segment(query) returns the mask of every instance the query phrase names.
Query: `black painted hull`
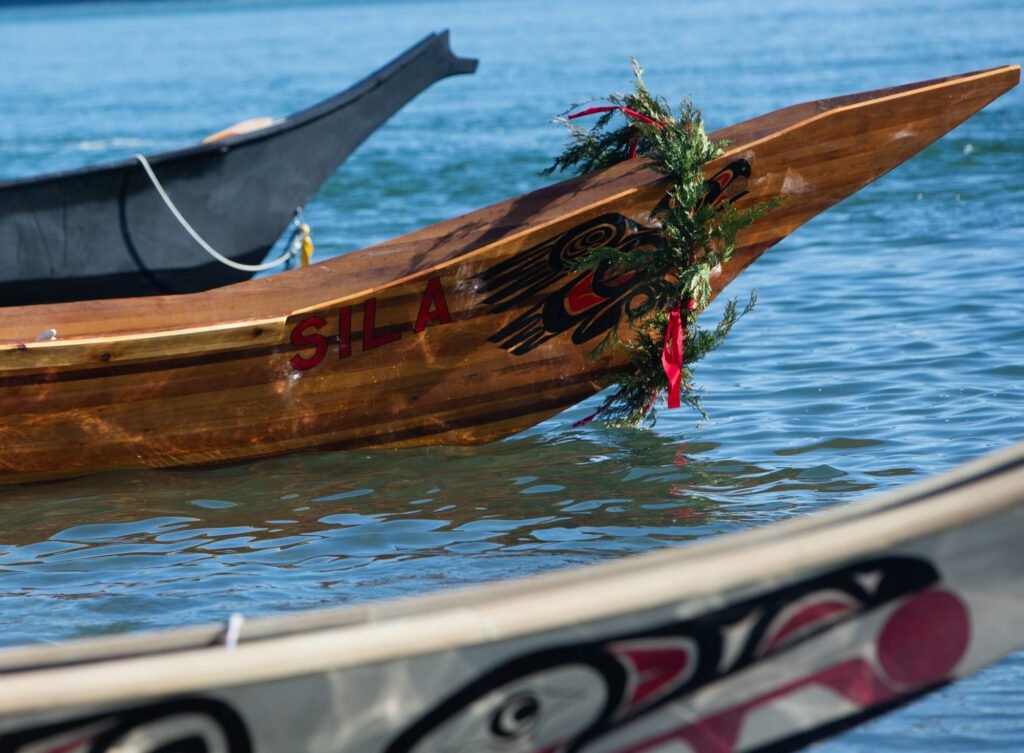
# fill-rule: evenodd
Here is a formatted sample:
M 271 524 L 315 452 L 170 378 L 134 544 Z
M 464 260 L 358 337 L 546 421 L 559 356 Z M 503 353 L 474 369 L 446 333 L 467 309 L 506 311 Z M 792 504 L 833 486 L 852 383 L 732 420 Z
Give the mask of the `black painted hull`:
M 0 268 L 0 307 L 65 301 L 194 292 L 244 280 L 252 275 L 215 262 L 185 231 L 163 203 L 139 162 L 131 161 L 22 180 L 0 182 L 0 246 L 6 258 Z M 171 199 L 200 235 L 216 249 L 237 262 L 258 264 L 289 224 L 296 209 L 311 199 L 322 184 L 361 142 L 416 95 L 443 77 L 475 71 L 476 61 L 452 55 L 447 32 L 431 35 L 367 78 L 334 97 L 256 132 L 147 157 Z

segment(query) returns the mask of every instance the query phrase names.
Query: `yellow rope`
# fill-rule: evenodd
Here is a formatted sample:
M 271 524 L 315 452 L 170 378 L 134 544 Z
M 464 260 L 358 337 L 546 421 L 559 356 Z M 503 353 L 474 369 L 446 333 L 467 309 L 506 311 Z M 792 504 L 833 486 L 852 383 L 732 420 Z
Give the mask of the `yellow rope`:
M 306 223 L 302 223 L 299 228 L 302 234 L 301 255 L 301 266 L 308 266 L 311 262 L 314 251 L 314 245 L 311 238 L 310 226 Z

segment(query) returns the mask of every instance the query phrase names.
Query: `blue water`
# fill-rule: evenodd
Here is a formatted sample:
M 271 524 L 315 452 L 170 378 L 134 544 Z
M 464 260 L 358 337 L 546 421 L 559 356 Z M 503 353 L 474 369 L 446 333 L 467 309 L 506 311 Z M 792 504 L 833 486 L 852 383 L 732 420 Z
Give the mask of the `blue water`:
M 1024 93 L 1015 90 L 916 158 L 794 234 L 744 274 L 731 292 L 760 291 L 760 306 L 698 370 L 712 420 L 698 433 L 688 412 L 665 414 L 653 433 L 571 428 L 593 405 L 584 404 L 512 440 L 477 448 L 302 455 L 218 470 L 127 473 L 0 490 L 0 646 L 208 622 L 238 610 L 250 616 L 348 604 L 569 567 L 734 531 L 849 502 L 941 471 L 1024 438 L 1024 272 Z M 502 2 L 180 2 L 0 8 L 0 177 L 24 176 L 184 145 L 243 118 L 289 113 L 345 87 L 430 31 L 451 27 L 455 51 L 482 60 L 478 74 L 441 82 L 405 109 L 355 154 L 307 208 L 320 259 L 349 251 L 544 185 L 537 173 L 560 148 L 561 133 L 546 121 L 571 103 L 627 86 L 630 54 L 647 66 L 649 86 L 674 98 L 693 96 L 713 128 L 795 102 L 1020 61 L 1024 58 L 1024 4 L 1017 0 L 728 3 Z M 824 751 L 1016 751 L 1024 748 L 1024 657 L 1017 656 L 931 697 L 819 747 Z

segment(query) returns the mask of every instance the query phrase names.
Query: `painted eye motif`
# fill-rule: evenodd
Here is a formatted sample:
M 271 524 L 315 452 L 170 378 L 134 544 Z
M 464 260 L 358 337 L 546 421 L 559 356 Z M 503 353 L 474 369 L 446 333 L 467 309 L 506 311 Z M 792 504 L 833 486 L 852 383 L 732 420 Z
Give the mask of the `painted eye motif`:
M 529 694 L 521 694 L 511 698 L 495 712 L 491 724 L 491 731 L 496 737 L 507 739 L 521 736 L 527 733 L 536 726 L 540 713 L 540 703 L 537 698 Z
M 584 663 L 569 662 L 525 674 L 485 691 L 475 699 L 467 699 L 410 743 L 389 750 L 393 753 L 534 753 L 538 751 L 552 753 L 594 724 L 601 716 L 609 701 L 608 681 L 597 668 Z

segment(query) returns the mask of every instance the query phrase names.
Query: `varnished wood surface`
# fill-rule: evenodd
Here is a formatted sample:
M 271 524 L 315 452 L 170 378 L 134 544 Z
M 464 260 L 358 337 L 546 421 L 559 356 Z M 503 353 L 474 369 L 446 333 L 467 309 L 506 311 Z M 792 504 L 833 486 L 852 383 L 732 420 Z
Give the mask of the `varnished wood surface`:
M 2 309 L 0 321 L 0 481 L 19 481 L 119 467 L 191 465 L 227 462 L 306 449 L 488 441 L 526 428 L 594 393 L 608 372 L 622 366 L 610 356 L 596 362 L 588 354 L 600 337 L 574 344 L 575 325 L 518 355 L 489 339 L 539 305 L 577 307 L 584 318 L 610 304 L 573 273 L 542 269 L 544 283 L 514 303 L 489 303 L 495 267 L 545 255 L 537 248 L 598 218 L 619 215 L 641 225 L 665 189 L 660 175 L 633 160 L 592 176 L 561 183 L 355 253 L 291 272 L 193 295 Z M 728 153 L 706 167 L 709 178 L 744 159 L 751 175 L 734 180 L 727 192 L 747 191 L 739 204 L 782 196 L 782 205 L 742 233 L 739 252 L 715 281 L 716 294 L 762 253 L 811 218 L 915 154 L 1019 82 L 1019 66 L 1010 67 L 793 106 L 714 133 L 732 140 Z M 319 348 L 308 337 L 320 333 L 327 347 L 321 360 L 308 368 Z M 35 336 L 52 327 L 56 340 L 36 342 Z M 507 300 L 519 282 L 504 286 Z M 350 335 L 339 339 L 341 321 Z

